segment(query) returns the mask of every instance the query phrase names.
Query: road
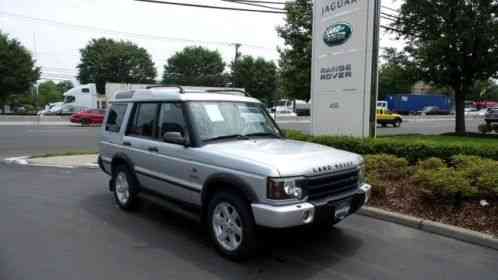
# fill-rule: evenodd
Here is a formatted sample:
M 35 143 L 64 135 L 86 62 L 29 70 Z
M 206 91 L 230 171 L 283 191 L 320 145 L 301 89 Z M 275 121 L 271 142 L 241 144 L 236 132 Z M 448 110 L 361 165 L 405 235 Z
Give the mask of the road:
M 377 126 L 377 135 L 390 135 L 413 134 L 440 134 L 454 131 L 455 123 L 454 119 L 450 118 L 405 118 L 405 122 L 399 128 L 394 128 L 391 126 L 385 127 Z M 311 121 L 305 117 L 298 120 L 279 120 L 277 121 L 280 127 L 284 129 L 292 129 L 301 131 L 308 134 L 311 133 Z M 468 118 L 466 122 L 468 132 L 477 132 L 479 124 L 483 123 L 483 120 L 478 118 Z
M 94 127 L 64 126 L 28 126 L 24 125 L 16 126 L 5 126 L 0 125 L 0 158 L 38 154 L 42 154 L 78 150 L 95 150 L 97 146 L 97 138 L 98 128 Z
M 298 230 L 292 231 L 266 232 L 261 238 L 266 244 L 265 248 L 256 258 L 241 264 L 230 262 L 218 256 L 212 248 L 200 224 L 174 215 L 150 204 L 145 204 L 139 212 L 130 214 L 123 212 L 114 205 L 112 195 L 106 190 L 107 178 L 99 170 L 81 169 L 62 169 L 20 166 L 0 164 L 0 176 L 2 183 L 0 190 L 0 218 L 2 225 L 0 232 L 0 279 L 35 279 L 44 280 L 73 279 L 307 279 L 498 279 L 498 251 L 492 250 L 389 223 L 355 215 L 337 226 L 333 231 L 327 234 Z

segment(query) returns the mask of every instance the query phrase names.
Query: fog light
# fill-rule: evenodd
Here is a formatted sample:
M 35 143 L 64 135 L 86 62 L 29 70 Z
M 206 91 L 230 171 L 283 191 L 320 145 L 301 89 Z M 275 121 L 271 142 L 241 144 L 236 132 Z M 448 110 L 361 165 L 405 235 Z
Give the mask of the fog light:
M 364 202 L 364 204 L 367 204 L 370 198 L 371 194 L 371 186 L 366 184 L 364 184 L 361 188 L 361 189 L 363 192 L 365 197 Z
M 310 210 L 306 210 L 303 215 L 303 222 L 304 224 L 308 224 L 312 222 L 314 218 L 314 210 L 312 209 Z

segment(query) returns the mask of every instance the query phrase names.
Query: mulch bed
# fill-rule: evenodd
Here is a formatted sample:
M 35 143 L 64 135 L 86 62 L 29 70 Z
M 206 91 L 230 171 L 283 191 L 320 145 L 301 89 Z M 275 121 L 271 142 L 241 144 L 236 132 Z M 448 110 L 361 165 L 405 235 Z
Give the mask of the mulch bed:
M 480 200 L 464 201 L 458 206 L 449 201 L 439 201 L 427 198 L 420 194 L 420 193 L 409 179 L 397 181 L 383 181 L 386 190 L 385 195 L 374 193 L 369 204 L 371 206 L 420 218 L 457 226 L 480 232 L 498 237 L 498 203 L 497 199 L 487 199 L 489 206 L 484 207 L 480 205 Z

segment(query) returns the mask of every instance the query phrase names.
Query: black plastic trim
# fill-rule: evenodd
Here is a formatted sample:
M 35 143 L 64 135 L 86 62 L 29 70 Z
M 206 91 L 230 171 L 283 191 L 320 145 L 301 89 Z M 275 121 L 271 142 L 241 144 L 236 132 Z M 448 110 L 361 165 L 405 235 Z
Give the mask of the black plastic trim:
M 226 185 L 232 186 L 243 193 L 248 200 L 252 203 L 255 203 L 259 201 L 258 197 L 252 189 L 249 184 L 245 183 L 242 179 L 232 174 L 226 173 L 217 173 L 210 176 L 205 182 L 203 188 L 201 200 L 204 202 L 209 194 L 208 187 L 211 183 L 216 183 L 221 185 L 225 184 Z

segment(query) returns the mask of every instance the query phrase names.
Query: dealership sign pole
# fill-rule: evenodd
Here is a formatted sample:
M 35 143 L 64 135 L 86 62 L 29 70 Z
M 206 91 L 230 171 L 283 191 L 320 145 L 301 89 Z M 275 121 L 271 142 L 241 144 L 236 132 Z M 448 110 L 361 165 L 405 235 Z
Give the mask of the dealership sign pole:
M 312 131 L 314 135 L 328 134 L 364 137 L 375 136 L 376 121 L 375 117 L 378 82 L 377 67 L 378 56 L 380 0 L 315 0 L 313 7 L 313 35 L 311 96 L 312 108 Z

